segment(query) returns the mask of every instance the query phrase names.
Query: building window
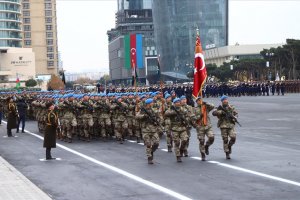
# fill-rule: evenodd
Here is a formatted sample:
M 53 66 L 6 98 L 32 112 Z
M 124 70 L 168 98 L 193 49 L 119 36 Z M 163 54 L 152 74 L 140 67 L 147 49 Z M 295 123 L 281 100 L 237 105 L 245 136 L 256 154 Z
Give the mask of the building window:
M 48 61 L 47 64 L 48 67 L 53 67 L 54 65 L 54 61 Z
M 53 38 L 53 32 L 46 32 L 46 38 Z
M 30 9 L 30 4 L 28 3 L 23 3 L 23 9 Z
M 46 42 L 47 40 L 47 45 L 53 45 L 53 39 L 47 39 Z
M 52 18 L 50 17 L 48 17 L 45 19 L 46 23 L 52 23 Z
M 30 11 L 23 11 L 23 16 L 25 17 L 29 17 L 30 15 Z
M 29 25 L 24 25 L 24 31 L 31 31 L 31 26 Z
M 47 47 L 47 52 L 54 52 L 54 50 L 52 46 L 48 46 L 50 47 Z
M 31 38 L 31 32 L 25 32 L 24 34 L 24 38 Z
M 47 58 L 53 60 L 54 58 L 54 54 L 47 54 Z
M 45 9 L 49 9 L 47 10 L 52 9 L 52 4 L 50 3 L 45 3 Z
M 31 46 L 31 40 L 26 40 L 24 41 L 25 45 L 26 46 Z
M 46 29 L 47 31 L 51 31 L 52 29 L 52 25 L 46 25 Z
M 26 24 L 30 24 L 30 18 L 23 18 L 23 23 Z
M 52 11 L 50 10 L 46 10 L 45 12 L 45 16 L 52 16 Z

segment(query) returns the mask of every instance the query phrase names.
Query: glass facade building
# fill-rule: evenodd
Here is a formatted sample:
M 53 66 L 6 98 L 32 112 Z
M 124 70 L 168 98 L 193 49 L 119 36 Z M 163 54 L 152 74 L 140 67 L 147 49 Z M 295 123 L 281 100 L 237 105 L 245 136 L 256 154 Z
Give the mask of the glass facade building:
M 22 32 L 21 15 L 21 7 L 20 0 L 1 0 L 0 3 L 0 47 L 22 47 L 22 35 L 21 30 Z
M 152 9 L 152 0 L 118 0 L 118 10 L 137 10 L 148 9 Z
M 167 73 L 175 78 L 181 74 L 184 75 L 193 69 L 194 53 L 196 34 L 196 29 L 199 29 L 203 49 L 211 47 L 219 47 L 228 45 L 228 0 L 153 0 L 153 9 L 152 7 L 154 27 L 155 40 L 157 51 L 160 56 L 162 74 Z

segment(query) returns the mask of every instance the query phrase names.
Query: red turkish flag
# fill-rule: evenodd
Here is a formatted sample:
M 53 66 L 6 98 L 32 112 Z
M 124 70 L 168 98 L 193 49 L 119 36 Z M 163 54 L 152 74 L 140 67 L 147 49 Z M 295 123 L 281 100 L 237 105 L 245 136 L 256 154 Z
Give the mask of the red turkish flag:
M 197 33 L 195 49 L 195 53 L 194 70 L 194 79 L 193 92 L 193 96 L 194 98 L 198 98 L 198 96 L 201 96 L 202 98 L 202 88 L 206 80 L 207 76 L 207 72 L 204 59 L 201 43 L 199 33 Z

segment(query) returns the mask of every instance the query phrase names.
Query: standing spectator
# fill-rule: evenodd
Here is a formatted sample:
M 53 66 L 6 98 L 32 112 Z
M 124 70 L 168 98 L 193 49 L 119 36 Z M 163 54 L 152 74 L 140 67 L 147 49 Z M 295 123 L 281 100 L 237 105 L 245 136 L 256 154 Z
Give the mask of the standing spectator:
M 24 133 L 25 126 L 26 116 L 27 111 L 28 107 L 28 106 L 25 101 L 25 100 L 21 98 L 21 100 L 20 98 L 17 104 L 17 107 L 19 115 L 17 130 L 17 133 L 19 133 L 19 128 L 21 121 L 22 123 L 22 133 Z

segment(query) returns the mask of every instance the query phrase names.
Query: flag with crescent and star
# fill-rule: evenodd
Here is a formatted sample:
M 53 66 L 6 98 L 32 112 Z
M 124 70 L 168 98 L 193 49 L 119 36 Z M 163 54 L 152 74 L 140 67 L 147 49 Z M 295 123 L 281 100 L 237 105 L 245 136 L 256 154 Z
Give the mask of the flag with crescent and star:
M 195 51 L 194 70 L 194 79 L 193 92 L 193 96 L 194 98 L 198 98 L 200 95 L 202 98 L 202 88 L 206 80 L 207 76 L 207 72 L 205 64 L 203 52 L 200 38 L 199 32 L 197 29 L 197 34 L 195 47 Z
M 124 38 L 124 48 L 125 68 L 128 69 L 132 69 L 133 71 L 133 67 L 139 68 L 143 68 L 143 38 L 141 34 L 131 34 L 129 35 L 125 35 Z

